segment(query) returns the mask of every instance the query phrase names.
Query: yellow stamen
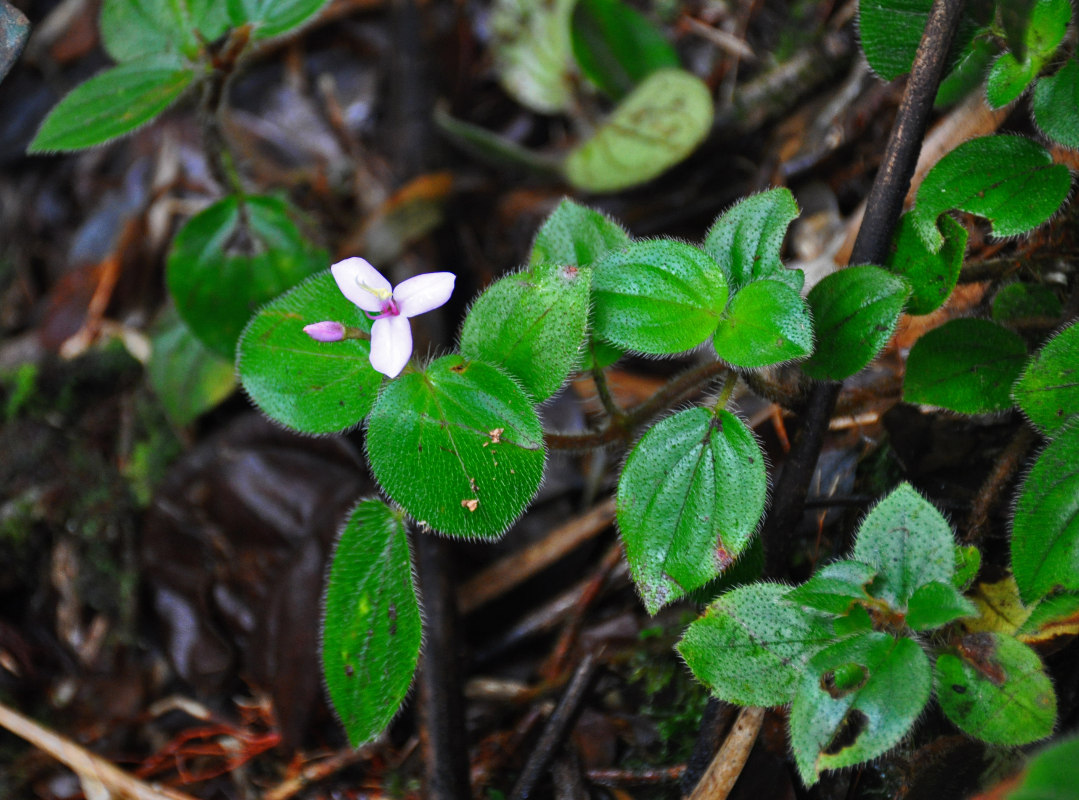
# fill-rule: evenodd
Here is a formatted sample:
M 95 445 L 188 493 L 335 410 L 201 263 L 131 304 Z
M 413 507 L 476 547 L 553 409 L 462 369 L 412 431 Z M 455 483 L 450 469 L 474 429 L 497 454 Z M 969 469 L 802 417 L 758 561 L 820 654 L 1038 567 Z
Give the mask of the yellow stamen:
M 385 289 L 375 289 L 366 285 L 357 279 L 356 282 L 359 287 L 371 293 L 381 301 L 389 300 L 392 296 L 392 291 Z

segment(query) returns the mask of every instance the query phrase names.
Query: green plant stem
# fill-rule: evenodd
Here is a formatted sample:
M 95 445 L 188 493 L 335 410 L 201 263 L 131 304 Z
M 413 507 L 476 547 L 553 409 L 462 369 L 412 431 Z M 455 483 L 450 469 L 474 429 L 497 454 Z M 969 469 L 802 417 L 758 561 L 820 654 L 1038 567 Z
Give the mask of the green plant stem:
M 738 373 L 732 372 L 725 377 L 723 385 L 714 407 L 716 413 L 726 409 L 738 381 Z
M 583 434 L 563 434 L 551 432 L 544 432 L 544 440 L 548 448 L 558 450 L 585 451 L 605 447 L 618 442 L 624 442 L 632 436 L 635 429 L 662 411 L 674 405 L 695 390 L 700 389 L 719 374 L 729 369 L 725 363 L 716 361 L 704 364 L 683 373 L 667 384 L 647 400 L 627 412 L 623 412 L 621 419 L 612 419 L 604 429 Z
M 625 413 L 613 398 L 608 385 L 604 369 L 594 365 L 591 372 L 598 396 L 602 404 L 612 421 L 620 421 L 624 419 Z
M 249 38 L 249 25 L 233 30 L 219 53 L 211 56 L 212 70 L 204 82 L 199 115 L 204 148 L 210 172 L 219 184 L 238 198 L 241 220 L 246 228 L 247 212 L 244 200 L 245 192 L 236 163 L 223 129 L 223 115 L 226 104 L 228 86 L 240 54 L 246 46 Z
M 963 0 L 935 0 L 922 37 L 881 165 L 867 199 L 866 211 L 850 259 L 851 264 L 883 264 L 913 173 L 937 89 L 947 63 L 946 58 L 961 15 Z M 786 575 L 793 532 L 802 514 L 808 489 L 842 383 L 824 383 L 814 388 L 806 404 L 803 420 L 787 460 L 778 476 L 773 494 L 775 501 L 761 531 L 767 550 L 767 573 L 776 576 Z

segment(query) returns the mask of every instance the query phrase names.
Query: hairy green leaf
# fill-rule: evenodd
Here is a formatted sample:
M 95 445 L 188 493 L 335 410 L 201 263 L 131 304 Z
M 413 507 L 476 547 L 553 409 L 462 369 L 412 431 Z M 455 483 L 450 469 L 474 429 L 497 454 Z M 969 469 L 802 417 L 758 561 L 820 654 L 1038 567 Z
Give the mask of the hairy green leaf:
M 556 392 L 579 361 L 588 318 L 591 269 L 566 264 L 535 264 L 530 270 L 505 277 L 489 287 L 470 308 L 461 332 L 460 349 L 465 356 L 499 366 L 519 380 L 525 389 L 537 402 L 545 400 Z
M 100 144 L 129 133 L 150 121 L 175 101 L 195 78 L 195 71 L 176 54 L 162 53 L 142 57 L 103 71 L 76 87 L 49 113 L 28 148 L 29 153 L 78 150 Z
M 1051 436 L 1079 418 L 1079 323 L 1073 323 L 1050 339 L 1031 360 L 1013 389 L 1013 396 L 1016 402 L 1038 428 Z
M 966 414 L 979 414 L 1005 411 L 1014 406 L 1009 391 L 1026 362 L 1027 354 L 1025 342 L 1018 334 L 993 322 L 979 319 L 954 319 L 920 337 L 911 349 L 907 362 L 902 398 L 907 402 L 931 405 Z
M 1035 88 L 1033 99 L 1034 120 L 1039 128 L 1051 139 L 1069 148 L 1079 149 L 1079 60 L 1073 57 L 1054 75 L 1039 80 Z
M 813 351 L 813 324 L 808 306 L 799 293 L 787 284 L 777 280 L 758 280 L 743 287 L 730 301 L 713 338 L 713 344 L 719 357 L 734 366 L 745 368 L 754 368 L 777 364 L 807 357 Z
M 937 697 L 946 716 L 967 733 L 992 744 L 1018 746 L 1042 739 L 1051 733 L 1056 719 L 1056 698 L 1051 684 L 1036 653 L 1013 637 L 998 633 L 975 633 L 962 638 L 954 653 L 942 653 L 937 658 L 935 674 Z
M 720 216 L 708 231 L 702 249 L 714 258 L 724 273 L 732 290 L 736 292 L 753 281 L 761 279 L 774 279 L 788 284 L 796 291 L 802 290 L 804 275 L 801 270 L 792 270 L 785 267 L 780 260 L 781 248 L 789 223 L 799 216 L 800 211 L 790 191 L 785 188 L 774 188 L 741 200 Z
M 502 534 L 535 496 L 543 472 L 545 456 L 540 422 L 528 397 L 516 383 L 493 366 L 454 355 L 436 359 L 420 371 L 408 372 L 388 384 L 379 396 L 368 420 L 366 444 L 370 466 L 384 491 L 422 525 L 448 535 L 495 538 Z
M 930 171 L 919 188 L 911 214 L 912 222 L 927 247 L 934 252 L 940 249 L 944 241 L 936 222 L 940 215 L 953 209 L 969 212 L 989 219 L 994 235 L 1004 237 L 1027 232 L 1047 221 L 1060 207 L 1069 192 L 1071 178 L 1067 167 L 1052 162 L 1051 156 L 1044 147 L 1025 137 L 1009 135 L 995 135 L 973 139 L 963 143 L 944 156 Z
M 371 409 L 383 377 L 371 367 L 369 340 L 352 339 L 331 343 L 316 342 L 302 330 L 305 325 L 327 320 L 336 321 L 364 332 L 370 332 L 371 323 L 360 310 L 342 295 L 330 272 L 326 270 L 308 279 L 290 291 L 259 309 L 243 332 L 237 350 L 237 366 L 244 389 L 261 410 L 276 421 L 298 431 L 309 433 L 333 433 L 358 425 Z
M 1058 588 L 1074 591 L 1079 590 L 1079 426 L 1072 426 L 1061 432 L 1042 452 L 1022 484 L 1015 509 L 1011 545 L 1013 573 L 1023 601 L 1029 605 Z
M 866 564 L 851 560 L 841 560 L 826 565 L 819 570 L 807 581 L 789 592 L 785 597 L 790 601 L 806 607 L 831 614 L 842 615 L 848 613 L 855 603 L 869 600 L 867 587 L 877 574 L 876 569 Z
M 700 618 L 690 624 L 677 648 L 692 672 L 716 697 L 731 703 L 766 707 L 782 705 L 791 701 L 808 658 L 835 639 L 826 617 L 800 608 L 783 598 L 790 588 L 781 584 L 759 582 L 732 590 L 714 601 Z
M 809 377 L 821 380 L 842 380 L 859 371 L 877 356 L 890 339 L 910 291 L 906 281 L 879 267 L 865 265 L 846 268 L 830 274 L 813 287 L 807 298 L 814 319 L 816 348 L 812 356 L 800 366 Z
M 933 582 L 947 583 L 951 581 L 955 570 L 955 543 L 951 528 L 939 511 L 908 484 L 904 482 L 878 503 L 864 519 L 858 531 L 850 558 L 876 568 L 878 576 L 871 587 L 871 594 L 888 602 L 896 611 L 905 611 L 918 588 Z
M 377 737 L 397 713 L 407 693 L 417 665 L 421 641 L 421 615 L 413 581 L 410 555 L 403 515 L 376 498 L 361 501 L 351 513 L 337 541 L 325 589 L 322 628 L 322 668 L 328 694 L 354 748 Z
M 607 253 L 627 247 L 630 243 L 630 237 L 621 226 L 600 212 L 576 203 L 564 198 L 536 233 L 528 264 L 533 265 L 545 262 L 578 267 L 591 266 Z
M 594 312 L 594 331 L 598 336 L 623 348 L 649 354 L 674 354 L 694 348 L 706 340 L 714 333 L 726 304 L 728 295 L 726 281 L 713 260 L 697 248 L 674 240 L 647 240 L 633 243 L 624 249 L 610 253 L 597 263 L 593 280 L 595 307 Z
M 875 758 L 893 747 L 907 734 L 929 699 L 932 683 L 932 674 L 928 657 L 914 641 L 904 638 L 894 639 L 885 633 L 869 632 L 839 642 L 814 655 L 801 674 L 790 712 L 791 743 L 799 773 L 807 786 L 816 783 L 822 770 L 851 766 Z
M 939 251 L 929 250 L 918 233 L 910 213 L 905 213 L 900 219 L 890 252 L 885 263 L 886 268 L 906 279 L 912 289 L 906 305 L 907 312 L 914 315 L 925 315 L 942 306 L 955 288 L 964 257 L 968 234 L 965 228 L 950 217 L 944 216 L 940 221 L 943 231 L 944 242 Z
M 741 420 L 727 411 L 713 412 L 695 407 L 666 418 L 650 429 L 630 453 L 618 484 L 617 517 L 627 559 L 636 584 L 650 614 L 709 582 L 729 567 L 747 548 L 763 512 L 767 491 L 764 458 L 753 435 Z

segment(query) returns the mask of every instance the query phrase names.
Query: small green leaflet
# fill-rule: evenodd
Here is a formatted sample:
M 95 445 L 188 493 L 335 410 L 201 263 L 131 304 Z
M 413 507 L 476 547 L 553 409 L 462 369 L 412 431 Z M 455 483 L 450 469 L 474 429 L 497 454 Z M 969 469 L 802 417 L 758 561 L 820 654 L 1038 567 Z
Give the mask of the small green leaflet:
M 925 28 L 932 0 L 859 0 L 858 30 L 863 51 L 870 66 L 883 80 L 889 81 L 909 72 L 919 43 Z
M 619 482 L 617 497 L 617 517 L 628 563 L 649 614 L 704 585 L 726 570 L 743 552 L 751 540 L 764 509 L 768 486 L 763 455 L 751 431 L 730 412 L 696 408 L 681 411 L 655 424 L 636 445 L 629 456 Z
M 831 614 L 841 615 L 848 613 L 855 604 L 865 602 L 870 598 L 866 589 L 877 573 L 873 567 L 854 560 L 841 560 L 824 566 L 803 584 L 789 591 L 786 596 L 787 600 L 808 608 Z
M 732 590 L 714 601 L 700 618 L 690 624 L 677 648 L 692 672 L 717 698 L 736 704 L 766 707 L 782 705 L 791 701 L 808 659 L 835 639 L 826 617 L 800 608 L 784 599 L 789 587 L 782 584 L 759 582 Z
M 1079 60 L 1073 57 L 1054 75 L 1039 80 L 1034 91 L 1033 102 L 1034 120 L 1043 133 L 1051 139 L 1071 149 L 1079 149 Z
M 620 225 L 600 212 L 576 203 L 569 199 L 563 199 L 538 230 L 532 245 L 529 264 L 534 265 L 546 262 L 580 267 L 591 266 L 602 257 L 613 251 L 622 249 L 630 245 L 630 237 Z
M 798 292 L 789 285 L 777 280 L 757 280 L 743 287 L 730 301 L 713 338 L 713 342 L 717 355 L 729 364 L 744 368 L 755 368 L 783 363 L 807 357 L 813 351 L 813 325 L 808 305 Z
M 326 270 L 308 279 L 290 291 L 258 310 L 245 329 L 238 345 L 237 366 L 244 389 L 261 410 L 274 420 L 295 430 L 308 433 L 334 433 L 353 427 L 363 420 L 373 405 L 382 377 L 370 364 L 370 349 L 368 340 L 350 339 L 333 343 L 319 343 L 302 331 L 305 325 L 330 319 L 369 333 L 371 324 L 362 312 L 342 295 L 330 272 Z
M 712 259 L 700 250 L 682 242 L 670 240 L 645 240 L 636 242 L 622 250 L 610 253 L 596 264 L 593 280 L 594 314 L 594 332 L 600 337 L 622 348 L 655 355 L 680 353 L 698 346 L 714 333 L 728 298 L 726 280 Z
M 788 269 L 781 262 L 780 253 L 788 225 L 801 213 L 790 191 L 785 188 L 775 188 L 743 199 L 717 218 L 705 237 L 702 249 L 717 261 L 734 293 L 754 280 L 775 279 L 788 284 L 795 292 L 802 289 L 804 278 L 802 271 Z
M 864 519 L 858 531 L 850 558 L 875 568 L 878 576 L 871 586 L 871 594 L 884 600 L 895 610 L 906 610 L 911 598 L 920 587 L 932 582 L 951 582 L 955 569 L 955 543 L 951 528 L 939 511 L 908 484 L 904 482 L 878 503 Z
M 923 631 L 935 629 L 962 618 L 978 616 L 977 606 L 967 599 L 952 582 L 933 581 L 921 585 L 910 598 L 906 622 L 913 631 Z
M 1016 100 L 1025 90 L 1036 74 L 1036 64 L 1030 60 L 1019 62 L 1011 52 L 1005 52 L 998 56 L 990 69 L 986 84 L 986 99 L 990 108 L 999 109 Z
M 830 274 L 813 287 L 807 298 L 814 319 L 816 350 L 801 366 L 806 375 L 819 380 L 842 380 L 858 372 L 872 361 L 886 345 L 896 326 L 905 301 L 909 294 L 909 287 L 903 279 L 875 265 L 851 266 Z
M 389 383 L 379 396 L 368 420 L 366 446 L 371 469 L 385 492 L 421 524 L 447 535 L 498 538 L 521 513 L 537 492 L 545 461 L 542 428 L 531 401 L 514 381 L 491 365 L 453 355 L 434 360 L 421 371 L 407 372 Z
M 101 72 L 75 88 L 49 113 L 27 151 L 31 153 L 77 150 L 103 143 L 131 132 L 150 121 L 175 101 L 195 78 L 195 70 L 177 54 L 161 53 L 142 57 Z
M 965 228 L 949 216 L 940 217 L 940 223 L 944 238 L 943 246 L 937 252 L 928 249 L 915 228 L 911 214 L 905 213 L 900 219 L 890 252 L 884 267 L 907 280 L 912 290 L 906 305 L 907 312 L 914 315 L 925 315 L 942 306 L 955 288 L 965 253 L 968 234 Z
M 1012 636 L 998 633 L 974 633 L 963 638 L 954 653 L 943 653 L 937 657 L 935 680 L 938 700 L 945 715 L 964 731 L 991 744 L 1019 746 L 1044 738 L 1052 732 L 1056 717 L 1056 695 L 1037 654 Z
M 807 786 L 816 783 L 822 770 L 851 766 L 881 755 L 895 745 L 906 735 L 928 701 L 932 684 L 932 672 L 928 658 L 915 641 L 904 638 L 895 639 L 883 633 L 869 632 L 838 642 L 815 655 L 801 672 L 790 712 L 791 743 L 799 773 Z
M 561 264 L 537 264 L 527 271 L 505 277 L 490 286 L 470 308 L 463 325 L 460 343 L 461 354 L 501 367 L 516 378 L 535 401 L 540 402 L 550 397 L 560 388 L 579 361 L 588 318 L 591 269 Z
M 353 748 L 377 737 L 397 713 L 407 693 L 417 665 L 421 642 L 421 616 L 413 581 L 408 541 L 403 516 L 375 498 L 361 501 L 352 512 L 338 539 L 325 589 L 322 628 L 322 672 L 332 704 L 345 729 Z
M 1067 167 L 1053 162 L 1049 151 L 1031 139 L 1010 135 L 993 135 L 969 140 L 949 152 L 930 171 L 919 188 L 911 214 L 912 221 L 927 248 L 934 253 L 940 249 L 944 241 L 936 222 L 940 215 L 954 209 L 982 216 L 990 221 L 993 235 L 1003 237 L 1024 233 L 1044 223 L 1060 208 L 1070 189 L 1071 177 Z
M 980 414 L 1006 411 L 1013 406 L 1010 389 L 1027 361 L 1027 350 L 1023 338 L 1016 333 L 990 321 L 978 319 L 955 319 L 921 336 L 910 350 L 904 378 L 903 399 L 907 402 L 931 405 L 966 414 Z

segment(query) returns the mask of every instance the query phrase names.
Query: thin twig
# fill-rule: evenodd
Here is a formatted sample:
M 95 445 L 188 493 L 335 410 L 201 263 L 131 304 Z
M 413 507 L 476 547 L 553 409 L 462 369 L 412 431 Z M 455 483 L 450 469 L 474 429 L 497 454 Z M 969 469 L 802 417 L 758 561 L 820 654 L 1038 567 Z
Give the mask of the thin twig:
M 584 514 L 570 520 L 547 535 L 542 542 L 502 559 L 486 568 L 474 576 L 461 587 L 459 595 L 461 612 L 467 614 L 515 587 L 564 556 L 609 526 L 614 517 L 615 503 L 614 498 L 608 498 Z
M 766 710 L 758 707 L 746 707 L 741 710 L 727 738 L 719 749 L 704 775 L 688 799 L 691 800 L 725 800 L 729 795 L 742 771 L 760 731 Z
M 328 757 L 306 766 L 297 774 L 286 779 L 263 794 L 262 800 L 289 800 L 311 785 L 324 780 L 357 763 L 370 758 L 373 747 L 362 747 L 356 749 L 348 748 L 335 753 Z
M 6 729 L 44 751 L 73 770 L 85 784 L 104 787 L 111 795 L 136 800 L 196 800 L 191 796 L 169 787 L 152 785 L 144 782 L 117 767 L 110 762 L 80 746 L 70 739 L 44 727 L 0 703 L 0 726 Z M 87 793 L 93 790 L 87 787 Z
M 511 794 L 511 800 L 522 800 L 534 796 L 536 786 L 567 736 L 583 707 L 584 698 L 596 675 L 598 664 L 597 654 L 590 652 L 581 661 L 558 703 L 548 720 Z

